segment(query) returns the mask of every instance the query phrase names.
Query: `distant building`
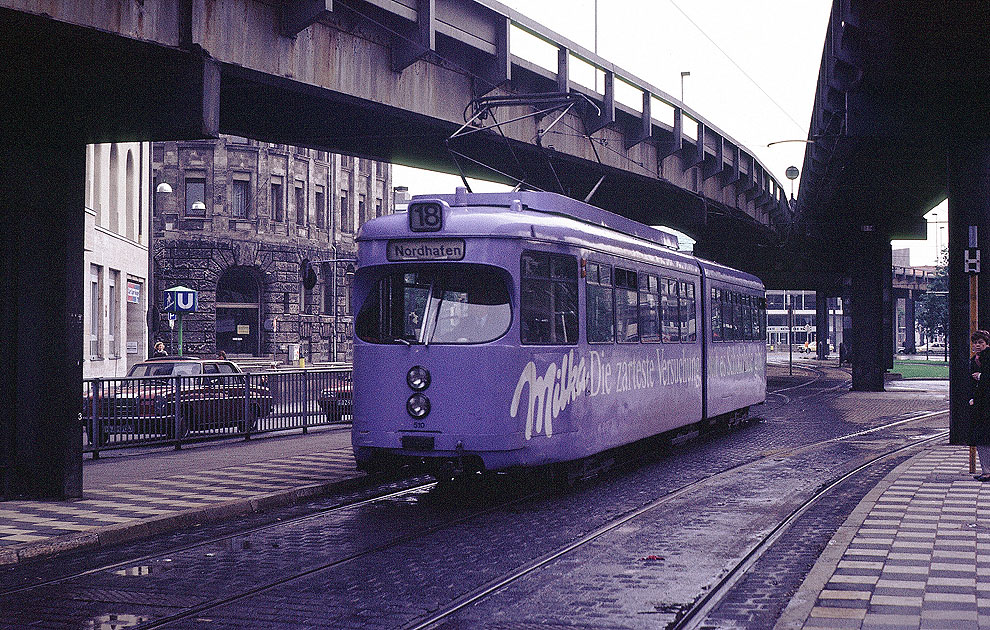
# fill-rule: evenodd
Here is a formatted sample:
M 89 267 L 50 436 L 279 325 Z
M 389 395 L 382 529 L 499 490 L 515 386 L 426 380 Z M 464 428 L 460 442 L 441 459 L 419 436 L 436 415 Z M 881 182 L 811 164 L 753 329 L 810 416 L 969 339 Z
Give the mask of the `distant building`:
M 769 290 L 765 293 L 767 298 L 768 336 L 767 343 L 775 348 L 786 349 L 789 342 L 797 346 L 817 339 L 817 316 L 816 312 L 817 300 L 815 291 L 793 291 Z M 829 345 L 834 353 L 842 341 L 842 300 L 838 298 L 828 298 L 829 324 Z
M 83 378 L 124 376 L 130 365 L 145 358 L 148 345 L 147 332 L 149 240 L 149 219 L 150 143 L 112 143 L 86 146 L 86 157 L 84 284 Z
M 211 355 L 223 350 L 228 357 L 261 358 L 294 363 L 301 357 L 309 363 L 351 359 L 350 280 L 354 272 L 355 232 L 367 220 L 393 211 L 390 164 L 224 135 L 219 140 L 153 143 L 153 185 L 166 181 L 174 192 L 157 195 L 154 217 L 154 272 L 156 296 L 171 286 L 183 285 L 199 291 L 199 313 L 184 317 L 183 350 L 192 355 Z M 155 314 L 152 335 L 174 349 L 175 335 L 165 314 Z M 304 264 L 311 263 L 316 275 L 316 284 L 308 290 L 302 282 Z

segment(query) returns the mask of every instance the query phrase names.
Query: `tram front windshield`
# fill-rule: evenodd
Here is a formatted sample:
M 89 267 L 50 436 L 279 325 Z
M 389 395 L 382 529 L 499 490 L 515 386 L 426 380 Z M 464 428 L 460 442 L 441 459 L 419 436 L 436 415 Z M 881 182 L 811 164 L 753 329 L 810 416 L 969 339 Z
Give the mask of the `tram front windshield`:
M 507 331 L 511 321 L 511 309 L 506 281 L 496 268 L 474 265 L 403 267 L 380 278 L 360 309 L 356 323 L 356 333 L 361 340 L 372 343 L 397 344 L 467 344 L 488 342 L 499 338 Z

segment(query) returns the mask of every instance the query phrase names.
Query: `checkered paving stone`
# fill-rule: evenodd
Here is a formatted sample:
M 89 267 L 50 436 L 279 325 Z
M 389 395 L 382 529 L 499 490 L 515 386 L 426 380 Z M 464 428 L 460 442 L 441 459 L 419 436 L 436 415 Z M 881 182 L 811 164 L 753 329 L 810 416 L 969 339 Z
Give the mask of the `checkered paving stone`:
M 990 485 L 975 481 L 969 473 L 968 450 L 961 447 L 939 447 L 919 457 L 880 495 L 850 540 L 805 621 L 802 628 L 879 628 L 892 629 L 990 628 Z
M 35 542 L 66 534 L 91 531 L 103 527 L 133 522 L 195 508 L 200 508 L 267 494 L 296 487 L 326 482 L 331 476 L 352 474 L 354 470 L 353 458 L 347 453 L 335 451 L 229 467 L 138 482 L 121 483 L 86 491 L 85 498 L 69 502 L 6 501 L 0 504 L 0 546 Z

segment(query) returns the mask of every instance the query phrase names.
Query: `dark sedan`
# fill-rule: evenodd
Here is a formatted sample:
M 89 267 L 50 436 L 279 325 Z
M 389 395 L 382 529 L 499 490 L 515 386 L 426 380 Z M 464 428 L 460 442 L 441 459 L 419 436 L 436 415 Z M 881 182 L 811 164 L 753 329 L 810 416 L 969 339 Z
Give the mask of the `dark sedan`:
M 237 365 L 228 361 L 175 356 L 152 358 L 132 366 L 126 378 L 96 382 L 83 400 L 83 413 L 91 435 L 101 435 L 105 445 L 113 434 L 139 438 L 163 434 L 170 438 L 187 435 L 191 432 L 216 430 L 234 427 L 242 433 L 255 428 L 258 418 L 268 416 L 273 406 L 271 391 L 261 380 L 255 380 L 241 371 Z
M 318 404 L 321 410 L 325 414 L 329 422 L 344 422 L 351 419 L 353 407 L 352 384 L 349 372 L 330 372 L 330 385 L 323 388 L 318 397 Z

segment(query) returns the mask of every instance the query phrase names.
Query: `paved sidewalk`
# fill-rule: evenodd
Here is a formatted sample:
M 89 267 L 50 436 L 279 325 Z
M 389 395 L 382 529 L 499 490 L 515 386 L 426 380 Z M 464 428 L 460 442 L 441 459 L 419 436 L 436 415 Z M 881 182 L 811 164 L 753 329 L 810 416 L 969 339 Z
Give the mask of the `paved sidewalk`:
M 928 449 L 899 466 L 868 494 L 838 531 L 775 626 L 775 630 L 822 629 L 949 629 L 990 628 L 990 483 L 977 482 L 969 472 L 969 451 L 966 447 L 942 445 Z
M 236 515 L 288 504 L 365 477 L 354 468 L 349 425 L 291 435 L 262 437 L 247 441 L 203 444 L 178 451 L 160 449 L 143 453 L 107 452 L 98 460 L 84 459 L 83 498 L 69 501 L 0 501 L 0 566 L 82 547 L 100 546 L 171 531 L 196 523 L 218 521 Z

